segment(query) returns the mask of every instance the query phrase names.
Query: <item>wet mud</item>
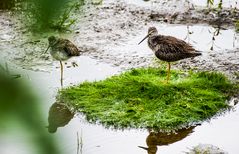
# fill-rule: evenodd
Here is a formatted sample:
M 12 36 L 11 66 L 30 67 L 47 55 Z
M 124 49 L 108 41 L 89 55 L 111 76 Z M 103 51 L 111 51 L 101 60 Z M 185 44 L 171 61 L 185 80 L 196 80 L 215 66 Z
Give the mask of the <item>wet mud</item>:
M 178 1 L 171 1 L 166 5 L 166 1 L 158 2 L 151 5 L 142 6 L 129 3 L 120 1 L 122 2 L 106 3 L 102 6 L 92 8 L 81 18 L 81 22 L 74 28 L 76 33 L 80 32 L 76 37 L 77 42 L 86 46 L 88 51 L 86 54 L 101 61 L 106 62 L 125 69 L 155 65 L 154 55 L 148 48 L 146 43 L 139 46 L 138 42 L 146 35 L 148 26 L 156 26 L 160 33 L 175 36 L 184 40 L 194 45 L 197 49 L 202 51 L 204 56 L 198 57 L 194 59 L 188 59 L 177 62 L 174 67 L 182 69 L 189 69 L 212 70 L 224 72 L 233 79 L 239 78 L 235 74 L 239 69 L 238 59 L 239 52 L 238 39 L 238 35 L 233 28 L 234 20 L 238 20 L 238 13 L 233 14 L 229 17 L 222 14 L 230 10 L 226 8 L 216 15 L 211 12 L 206 12 L 206 9 L 198 8 L 189 3 L 182 3 Z M 189 40 L 190 34 L 196 32 L 195 40 Z M 218 39 L 219 36 L 220 40 L 213 48 L 213 45 L 209 47 L 208 44 L 214 44 Z M 209 40 L 203 44 L 199 44 L 202 39 L 207 39 Z M 225 43 L 224 40 L 233 39 L 234 40 L 229 43 Z M 170 15 L 169 13 L 173 7 L 174 14 Z M 184 24 L 189 25 L 183 27 L 178 24 Z M 187 30 L 191 25 L 193 31 Z M 204 27 L 204 33 L 200 32 Z M 216 20 L 220 18 L 220 22 Z M 228 31 L 230 35 L 226 34 Z
M 84 52 L 83 55 L 89 56 L 101 62 L 110 64 L 114 66 L 119 67 L 123 70 L 138 67 L 142 67 L 155 65 L 155 59 L 153 54 L 148 47 L 146 43 L 139 46 L 138 42 L 146 35 L 148 26 L 156 26 L 160 33 L 175 36 L 179 38 L 184 39 L 193 45 L 199 50 L 203 51 L 203 56 L 192 59 L 188 59 L 177 62 L 173 68 L 188 69 L 213 70 L 224 72 L 233 79 L 238 79 L 237 73 L 239 69 L 238 57 L 239 54 L 238 35 L 233 28 L 234 21 L 239 19 L 239 13 L 234 13 L 239 10 L 235 8 L 233 13 L 230 8 L 225 8 L 218 13 L 210 12 L 207 9 L 195 6 L 188 2 L 170 1 L 166 3 L 166 1 L 154 2 L 131 3 L 124 1 L 106 1 L 101 5 L 94 6 L 88 4 L 79 11 L 74 12 L 74 18 L 78 19 L 77 23 L 71 27 L 72 33 L 58 34 L 59 36 L 69 38 Z M 32 35 L 22 23 L 20 14 L 17 18 L 9 12 L 1 12 L 0 15 L 0 49 L 2 52 L 1 57 L 7 61 L 13 62 L 23 68 L 36 71 L 50 71 L 52 64 L 58 63 L 53 61 L 49 54 L 42 54 L 48 45 L 47 38 L 50 34 L 36 34 Z M 199 39 L 193 40 L 188 40 L 187 36 L 195 31 L 187 31 L 189 26 L 190 28 L 199 25 L 213 31 L 205 36 L 201 33 L 196 34 Z M 211 47 L 205 48 L 208 44 L 197 45 L 202 38 L 216 39 L 216 29 L 220 29 L 217 36 L 222 38 L 218 48 L 214 47 L 213 51 L 210 50 Z M 223 42 L 223 39 L 227 40 L 230 36 L 234 38 L 233 47 L 227 48 Z M 232 31 L 229 36 L 220 33 L 224 31 Z M 187 24 L 179 29 L 181 25 L 177 24 Z M 178 35 L 176 34 L 180 31 L 185 31 Z

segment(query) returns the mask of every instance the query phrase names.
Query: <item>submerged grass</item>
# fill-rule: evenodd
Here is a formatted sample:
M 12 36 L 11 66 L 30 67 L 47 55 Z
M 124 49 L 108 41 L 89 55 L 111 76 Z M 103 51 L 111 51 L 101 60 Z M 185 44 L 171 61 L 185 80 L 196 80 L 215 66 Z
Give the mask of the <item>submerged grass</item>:
M 165 71 L 157 68 L 141 68 L 139 69 L 135 69 L 117 76 L 114 76 L 102 81 L 90 82 L 85 82 L 77 86 L 75 86 L 64 89 L 59 92 L 58 99 L 74 106 L 77 110 L 85 115 L 88 121 L 93 122 L 99 122 L 107 127 L 124 128 L 151 128 L 165 130 L 172 130 L 187 125 L 205 120 L 210 118 L 219 112 L 230 107 L 225 102 L 238 88 L 227 80 L 223 74 L 210 72 L 201 72 L 195 73 L 191 72 L 187 74 L 177 71 L 172 71 L 171 80 L 169 84 L 165 84 L 164 82 L 166 74 Z

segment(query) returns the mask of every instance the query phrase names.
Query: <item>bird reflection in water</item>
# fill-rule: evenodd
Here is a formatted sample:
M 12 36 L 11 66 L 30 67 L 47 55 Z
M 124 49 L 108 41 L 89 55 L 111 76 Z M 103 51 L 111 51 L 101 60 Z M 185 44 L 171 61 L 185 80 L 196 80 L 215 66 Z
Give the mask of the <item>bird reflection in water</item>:
M 146 143 L 148 147 L 138 146 L 140 148 L 147 150 L 148 154 L 156 154 L 157 150 L 158 150 L 157 146 L 169 145 L 170 144 L 174 143 L 183 139 L 188 136 L 195 131 L 192 130 L 197 126 L 190 126 L 192 127 L 180 129 L 173 133 L 163 132 L 159 132 L 149 131 L 149 134 L 146 139 Z
M 69 110 L 69 109 L 64 103 L 56 102 L 51 106 L 49 110 L 48 121 L 49 125 L 48 126 L 48 132 L 50 133 L 54 133 L 56 132 L 58 127 L 63 127 L 68 124 L 71 119 L 73 118 L 74 114 L 73 112 Z

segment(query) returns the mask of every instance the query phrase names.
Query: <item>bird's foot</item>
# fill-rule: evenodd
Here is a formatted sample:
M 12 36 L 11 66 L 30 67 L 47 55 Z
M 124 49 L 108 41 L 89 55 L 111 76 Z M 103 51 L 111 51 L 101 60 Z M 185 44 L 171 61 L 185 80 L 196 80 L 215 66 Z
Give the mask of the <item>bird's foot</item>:
M 78 64 L 76 62 L 72 62 L 72 66 L 74 67 L 78 67 Z

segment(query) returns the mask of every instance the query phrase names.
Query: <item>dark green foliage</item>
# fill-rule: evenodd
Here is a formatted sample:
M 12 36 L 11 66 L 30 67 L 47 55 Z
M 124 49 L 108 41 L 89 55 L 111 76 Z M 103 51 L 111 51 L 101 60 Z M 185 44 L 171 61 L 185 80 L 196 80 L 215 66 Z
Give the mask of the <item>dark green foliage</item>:
M 214 4 L 214 0 L 207 0 L 207 5 L 213 5 Z
M 6 66 L 6 68 L 0 65 L 0 118 L 0 138 L 3 133 L 3 136 L 12 135 L 11 133 L 16 131 L 21 136 L 21 140 L 26 141 L 24 140 L 28 139 L 28 146 L 32 146 L 36 150 L 35 154 L 61 154 L 56 146 L 55 141 L 52 137 L 47 134 L 46 129 L 42 124 L 42 121 L 44 121 L 39 105 L 39 101 L 35 95 L 30 87 L 24 82 L 22 78 L 16 77 L 20 75 L 13 73 L 12 75 L 8 70 Z M 20 125 L 23 129 L 18 129 Z M 21 147 L 21 144 L 17 145 Z M 4 139 L 3 141 L 4 145 Z
M 210 118 L 219 112 L 229 107 L 224 101 L 229 98 L 234 87 L 226 78 L 225 76 L 219 73 L 202 72 L 196 73 L 190 73 L 190 76 L 180 72 L 172 72 L 171 84 L 165 84 L 164 81 L 166 75 L 165 71 L 155 68 L 149 68 L 145 69 L 134 69 L 118 76 L 114 76 L 105 80 L 91 83 L 89 82 L 85 82 L 77 86 L 61 90 L 58 97 L 61 101 L 72 104 L 79 112 L 84 113 L 90 122 L 99 122 L 107 127 L 124 128 L 151 128 L 165 130 L 177 129 L 177 128 L 199 122 Z
M 220 0 L 219 4 L 218 5 L 218 9 L 222 9 L 223 2 L 221 1 L 223 0 Z
M 236 28 L 236 32 L 239 32 L 239 20 L 238 20 L 235 25 Z
M 223 5 L 223 1 L 221 0 L 220 0 L 218 4 L 217 3 L 217 8 L 220 9 L 222 9 Z M 207 0 L 207 6 L 213 6 L 214 4 L 214 0 Z
M 18 1 L 21 1 L 19 0 L 0 0 L 0 10 L 6 10 L 11 9 L 15 6 Z
M 26 17 L 26 24 L 31 27 L 31 29 L 39 31 L 48 31 L 53 29 L 54 30 L 63 31 L 68 30 L 71 25 L 75 23 L 76 19 L 72 17 L 72 14 L 75 9 L 79 9 L 84 3 L 84 0 L 39 0 L 37 1 L 33 0 L 29 0 L 25 3 L 27 4 Z

